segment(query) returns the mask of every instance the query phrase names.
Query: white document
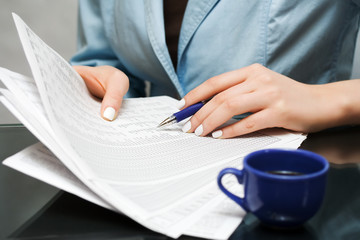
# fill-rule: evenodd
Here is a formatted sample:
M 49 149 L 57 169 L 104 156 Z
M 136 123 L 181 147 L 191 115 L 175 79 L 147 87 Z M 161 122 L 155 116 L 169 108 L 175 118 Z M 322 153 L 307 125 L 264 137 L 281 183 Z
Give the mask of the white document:
M 1 102 L 53 153 L 46 152 L 42 145 L 37 145 L 7 160 L 7 164 L 38 179 L 41 172 L 46 172 L 42 180 L 100 205 L 125 214 L 141 224 L 153 230 L 175 238 L 183 234 L 216 239 L 226 239 L 240 222 L 244 213 L 238 206 L 228 201 L 216 186 L 216 178 L 219 171 L 223 168 L 231 166 L 241 168 L 243 156 L 254 150 L 279 147 L 286 148 L 297 148 L 306 136 L 279 130 L 267 130 L 232 139 L 214 139 L 210 137 L 198 137 L 193 134 L 182 133 L 180 125 L 159 129 L 155 126 L 175 110 L 176 100 L 165 96 L 161 97 L 130 99 L 124 100 L 122 107 L 116 120 L 111 123 L 100 118 L 100 102 L 90 95 L 82 79 L 69 64 L 32 32 L 18 16 L 14 15 L 15 22 L 29 63 L 35 80 L 0 68 L 0 77 L 9 90 L 2 90 Z M 83 184 L 75 183 L 75 177 L 68 181 L 63 180 L 70 172 Z M 22 161 L 34 167 L 25 169 L 20 167 Z M 53 177 L 50 169 L 56 169 Z M 60 165 L 69 170 L 60 170 Z M 49 165 L 45 164 L 47 157 Z
M 58 188 L 66 191 L 98 205 L 113 210 L 114 209 L 91 191 L 71 172 L 42 144 L 41 143 L 37 143 L 21 151 L 5 160 L 3 164 L 13 168 L 30 176 L 38 179 Z

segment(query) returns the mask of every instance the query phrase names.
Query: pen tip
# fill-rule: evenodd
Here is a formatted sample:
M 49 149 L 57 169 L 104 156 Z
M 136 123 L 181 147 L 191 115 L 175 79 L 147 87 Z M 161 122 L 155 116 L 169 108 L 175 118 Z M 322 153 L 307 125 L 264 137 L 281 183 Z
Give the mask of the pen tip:
M 171 116 L 167 118 L 161 122 L 158 126 L 159 127 L 157 128 L 162 127 L 169 124 L 174 123 L 172 122 L 176 121 L 176 118 L 173 116 Z

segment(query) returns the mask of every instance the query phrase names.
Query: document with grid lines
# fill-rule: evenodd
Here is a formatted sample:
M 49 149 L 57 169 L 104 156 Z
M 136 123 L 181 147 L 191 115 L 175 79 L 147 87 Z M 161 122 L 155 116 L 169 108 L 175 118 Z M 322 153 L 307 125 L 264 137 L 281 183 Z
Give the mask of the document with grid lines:
M 100 118 L 101 102 L 89 93 L 83 80 L 63 58 L 41 40 L 15 13 L 14 18 L 25 53 L 33 74 L 33 78 L 24 76 L 6 69 L 0 69 L 0 78 L 8 89 L 1 89 L 0 101 L 41 141 L 6 160 L 7 165 L 101 206 L 126 215 L 148 228 L 174 238 L 184 235 L 215 239 L 227 239 L 242 220 L 245 211 L 225 197 L 216 186 L 216 177 L 220 170 L 226 167 L 242 168 L 242 158 L 250 152 L 265 148 L 297 148 L 305 138 L 303 134 L 292 133 L 278 129 L 262 131 L 231 139 L 214 139 L 210 137 L 198 137 L 193 134 L 181 132 L 181 124 L 165 128 L 157 128 L 158 123 L 176 110 L 176 100 L 166 96 L 145 98 L 125 99 L 117 119 L 111 123 Z M 242 193 L 235 181 L 231 177 L 224 179 L 235 192 Z

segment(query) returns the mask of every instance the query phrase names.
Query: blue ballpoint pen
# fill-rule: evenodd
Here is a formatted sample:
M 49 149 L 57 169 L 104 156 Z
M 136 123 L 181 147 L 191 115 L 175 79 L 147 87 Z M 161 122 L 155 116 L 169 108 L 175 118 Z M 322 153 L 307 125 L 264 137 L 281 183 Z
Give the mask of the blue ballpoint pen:
M 158 127 L 160 127 L 171 124 L 179 122 L 195 114 L 199 109 L 205 105 L 205 104 L 204 100 L 203 102 L 199 102 L 184 109 L 171 115 L 171 116 L 167 118 L 158 125 Z

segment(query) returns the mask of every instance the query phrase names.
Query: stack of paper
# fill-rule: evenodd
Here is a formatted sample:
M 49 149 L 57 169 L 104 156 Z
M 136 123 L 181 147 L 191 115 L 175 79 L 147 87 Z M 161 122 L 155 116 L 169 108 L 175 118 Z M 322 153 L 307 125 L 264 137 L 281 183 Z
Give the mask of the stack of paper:
M 229 200 L 221 193 L 216 184 L 216 176 L 223 167 L 242 167 L 242 158 L 251 151 L 266 148 L 297 148 L 306 137 L 281 130 L 267 130 L 232 139 L 214 139 L 210 137 L 198 137 L 193 134 L 182 133 L 180 124 L 169 128 L 157 129 L 158 123 L 175 111 L 176 100 L 166 96 L 149 98 L 125 99 L 116 121 L 111 122 L 105 121 L 100 116 L 100 102 L 90 95 L 83 81 L 70 65 L 40 39 L 18 16 L 14 15 L 16 24 L 25 53 L 32 70 L 34 79 L 0 68 L 0 78 L 8 89 L 1 89 L 1 102 L 41 141 L 6 160 L 5 164 L 104 207 L 123 213 L 148 228 L 174 238 L 178 238 L 181 234 L 216 239 L 227 239 L 241 221 L 245 213 L 239 206 Z M 233 178 L 227 176 L 225 184 L 236 191 L 241 191 Z

